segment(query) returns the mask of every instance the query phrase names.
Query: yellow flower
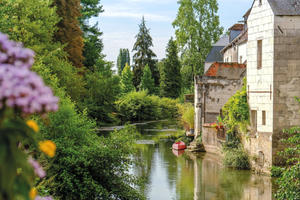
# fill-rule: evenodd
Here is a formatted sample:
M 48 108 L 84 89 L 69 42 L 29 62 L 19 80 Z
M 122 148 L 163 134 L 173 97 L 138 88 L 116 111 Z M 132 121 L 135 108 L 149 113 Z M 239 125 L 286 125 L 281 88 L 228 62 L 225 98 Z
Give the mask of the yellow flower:
M 39 127 L 36 122 L 32 120 L 28 120 L 26 123 L 28 127 L 29 127 L 33 130 L 35 131 L 33 132 L 38 132 L 39 131 Z
M 37 192 L 36 188 L 32 188 L 29 193 L 29 197 L 32 199 L 33 199 L 37 196 Z
M 39 142 L 39 146 L 40 150 L 50 157 L 52 157 L 50 158 L 54 157 L 56 149 L 56 147 L 55 143 L 51 142 L 53 141 L 48 140 L 46 141 Z

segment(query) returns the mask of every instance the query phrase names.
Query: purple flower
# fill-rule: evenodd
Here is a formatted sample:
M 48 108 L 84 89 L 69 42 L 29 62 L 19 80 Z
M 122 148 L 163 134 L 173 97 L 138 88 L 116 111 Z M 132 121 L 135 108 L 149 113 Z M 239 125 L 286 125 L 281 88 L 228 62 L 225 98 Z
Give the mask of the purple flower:
M 22 44 L 9 40 L 7 35 L 0 33 L 0 63 L 5 64 L 9 64 L 13 65 L 17 67 L 31 68 L 34 62 L 34 53 L 32 50 L 24 48 Z
M 46 175 L 46 173 L 37 161 L 36 161 L 31 157 L 29 157 L 28 162 L 30 163 L 34 170 L 35 174 L 41 178 L 44 178 Z
M 54 199 L 50 196 L 43 197 L 39 196 L 37 196 L 37 198 L 36 196 L 34 200 L 52 200 Z
M 39 113 L 43 113 L 52 111 L 56 111 L 58 108 L 58 98 L 53 95 L 52 91 L 49 87 L 45 86 L 43 80 L 35 72 L 29 71 L 34 61 L 34 52 L 28 49 L 23 48 L 22 44 L 18 43 L 8 40 L 7 36 L 0 33 L 0 109 L 6 106 L 19 109 L 23 112 L 28 114 Z

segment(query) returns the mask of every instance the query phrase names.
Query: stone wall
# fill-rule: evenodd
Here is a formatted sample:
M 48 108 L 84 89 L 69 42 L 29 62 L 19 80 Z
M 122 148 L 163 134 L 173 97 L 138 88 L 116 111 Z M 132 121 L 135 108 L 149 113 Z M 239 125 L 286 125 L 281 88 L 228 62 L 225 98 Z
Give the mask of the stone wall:
M 242 88 L 243 81 L 241 76 L 240 79 L 228 79 L 220 77 L 198 77 L 195 81 L 195 126 L 196 138 L 202 130 L 202 124 L 207 123 L 212 123 L 217 121 L 217 117 L 221 114 L 222 107 L 226 104 L 230 97 L 232 97 L 237 91 Z
M 202 130 L 202 142 L 204 146 L 206 152 L 213 153 L 221 155 L 222 148 L 222 144 L 226 141 L 218 136 L 218 130 L 217 132 L 216 128 L 212 127 L 208 124 L 204 124 Z
M 215 78 L 217 79 L 213 79 L 207 80 L 205 87 L 205 92 L 204 115 L 204 123 L 212 123 L 217 121 L 217 117 L 221 114 L 220 112 L 222 108 L 227 102 L 231 96 L 232 97 L 235 94 L 237 90 L 241 89 L 242 85 L 242 80 L 227 80 L 229 79 Z
M 266 174 L 270 174 L 270 169 L 272 165 L 272 133 L 263 133 L 259 132 L 254 135 L 248 136 L 243 136 L 242 141 L 244 148 L 250 156 L 250 162 L 252 169 L 253 169 L 257 172 L 263 173 Z
M 274 109 L 273 124 L 274 128 L 273 145 L 274 162 L 276 165 L 276 152 L 284 147 L 279 145 L 280 134 L 284 128 L 287 128 L 300 125 L 300 104 L 295 99 L 295 97 L 300 97 L 300 16 L 275 16 L 274 45 Z

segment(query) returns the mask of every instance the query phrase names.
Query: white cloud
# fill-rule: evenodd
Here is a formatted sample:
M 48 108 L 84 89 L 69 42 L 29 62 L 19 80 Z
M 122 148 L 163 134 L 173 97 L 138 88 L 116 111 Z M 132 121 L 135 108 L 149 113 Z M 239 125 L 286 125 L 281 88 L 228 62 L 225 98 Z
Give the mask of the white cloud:
M 127 18 L 132 18 L 141 19 L 142 16 L 145 16 L 146 19 L 151 21 L 168 22 L 172 22 L 172 20 L 170 17 L 158 14 L 152 13 L 144 13 L 139 9 L 133 9 L 129 7 L 123 6 L 106 6 L 105 8 L 105 12 L 100 15 L 102 17 L 113 17 L 118 18 L 116 17 Z

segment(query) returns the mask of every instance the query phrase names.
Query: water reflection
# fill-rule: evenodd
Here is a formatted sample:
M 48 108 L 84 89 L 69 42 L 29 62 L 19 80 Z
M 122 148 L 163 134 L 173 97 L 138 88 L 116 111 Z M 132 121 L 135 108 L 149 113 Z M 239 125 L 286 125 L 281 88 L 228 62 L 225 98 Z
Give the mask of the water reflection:
M 138 151 L 134 157 L 137 162 L 142 164 L 133 166 L 133 173 L 138 176 L 144 178 L 145 184 L 141 189 L 150 200 L 272 200 L 272 187 L 271 178 L 252 174 L 248 171 L 231 170 L 223 168 L 220 162 L 220 158 L 216 155 L 207 153 L 198 154 L 194 154 L 178 152 L 172 152 L 172 142 L 165 140 L 158 140 L 156 136 L 161 134 L 161 132 L 155 133 L 152 129 L 174 129 L 174 125 L 164 122 L 147 124 L 147 126 L 139 127 L 143 135 L 142 141 L 138 144 Z M 153 141 L 157 141 L 154 145 L 152 142 L 144 142 L 149 140 Z M 142 130 L 147 129 L 147 131 Z M 151 138 L 157 139 L 153 140 Z

